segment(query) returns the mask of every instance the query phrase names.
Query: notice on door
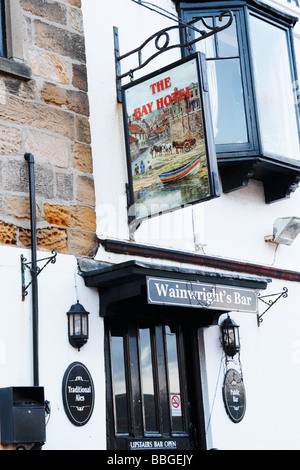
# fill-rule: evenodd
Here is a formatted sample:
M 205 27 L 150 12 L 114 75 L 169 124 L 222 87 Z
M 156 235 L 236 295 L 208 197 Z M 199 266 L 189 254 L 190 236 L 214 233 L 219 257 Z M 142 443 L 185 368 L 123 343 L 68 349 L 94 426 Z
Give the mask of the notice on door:
M 182 415 L 181 402 L 181 398 L 180 394 L 170 394 L 171 413 L 171 416 L 174 417 L 181 417 Z

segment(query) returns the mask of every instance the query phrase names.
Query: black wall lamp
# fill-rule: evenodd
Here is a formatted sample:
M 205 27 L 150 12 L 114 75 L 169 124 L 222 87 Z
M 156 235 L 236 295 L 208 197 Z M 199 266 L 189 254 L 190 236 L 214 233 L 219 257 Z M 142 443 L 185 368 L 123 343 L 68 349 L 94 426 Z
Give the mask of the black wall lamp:
M 89 329 L 88 318 L 89 312 L 87 312 L 81 304 L 77 300 L 77 303 L 71 306 L 70 310 L 67 312 L 68 318 L 68 329 L 69 343 L 79 351 L 82 346 L 87 343 L 89 336 Z
M 222 337 L 222 346 L 224 351 L 226 355 L 233 358 L 240 350 L 240 345 L 239 326 L 228 316 L 221 325 Z

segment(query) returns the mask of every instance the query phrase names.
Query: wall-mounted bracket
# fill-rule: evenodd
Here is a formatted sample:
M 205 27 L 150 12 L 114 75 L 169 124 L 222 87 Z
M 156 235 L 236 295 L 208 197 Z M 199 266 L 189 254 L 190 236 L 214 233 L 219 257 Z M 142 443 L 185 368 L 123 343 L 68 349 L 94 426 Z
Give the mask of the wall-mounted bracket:
M 288 296 L 288 288 L 284 287 L 282 292 L 278 293 L 261 296 L 258 293 L 258 299 L 268 306 L 265 311 L 261 314 L 257 316 L 258 327 L 263 321 L 262 316 L 281 298 L 287 298 Z M 271 297 L 276 297 L 275 300 L 270 299 L 268 300 L 264 300 Z
M 36 269 L 32 269 L 32 262 L 27 262 L 27 260 L 22 254 L 21 257 L 21 268 L 22 290 L 22 301 L 24 301 L 26 296 L 28 295 L 28 291 L 27 290 L 31 284 L 50 262 L 53 264 L 56 262 L 57 253 L 55 249 L 52 252 L 52 256 L 44 258 L 37 260 L 37 263 L 41 261 L 46 261 L 44 265 L 40 268 L 37 265 Z M 31 272 L 32 279 L 26 286 L 25 281 L 25 272 L 26 268 Z
M 152 60 L 161 54 L 172 49 L 177 48 L 185 49 L 190 52 L 192 52 L 192 47 L 194 44 L 228 28 L 233 23 L 233 15 L 231 11 L 227 10 L 221 13 L 219 17 L 219 22 L 224 21 L 225 16 L 227 21 L 223 26 L 215 27 L 208 25 L 203 17 L 198 17 L 187 23 L 177 17 L 178 25 L 166 28 L 157 32 L 150 37 L 139 47 L 125 54 L 120 55 L 119 38 L 118 27 L 113 27 L 114 37 L 114 44 L 116 71 L 117 93 L 118 102 L 122 103 L 122 96 L 121 91 L 122 83 L 122 79 L 129 76 L 132 81 L 135 72 L 146 66 Z M 136 53 L 137 55 L 138 65 L 124 73 L 121 72 L 121 61 Z M 143 49 L 153 40 L 157 52 L 144 60 L 142 55 Z M 169 33 L 169 31 L 177 30 L 179 33 L 179 37 L 184 37 L 188 40 L 170 45 L 171 39 Z M 190 29 L 196 32 L 200 35 L 196 39 L 190 40 Z M 196 22 L 200 24 L 200 21 L 205 29 L 203 29 L 193 26 Z

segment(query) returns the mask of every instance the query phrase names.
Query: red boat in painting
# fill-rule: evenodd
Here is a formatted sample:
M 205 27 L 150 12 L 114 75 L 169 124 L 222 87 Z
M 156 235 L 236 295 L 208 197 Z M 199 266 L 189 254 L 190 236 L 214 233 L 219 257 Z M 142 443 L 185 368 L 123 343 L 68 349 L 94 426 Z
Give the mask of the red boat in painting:
M 188 176 L 196 174 L 199 170 L 200 166 L 200 156 L 199 156 L 193 160 L 189 163 L 179 168 L 167 173 L 161 174 L 158 175 L 160 179 L 163 184 L 172 183 L 182 179 Z

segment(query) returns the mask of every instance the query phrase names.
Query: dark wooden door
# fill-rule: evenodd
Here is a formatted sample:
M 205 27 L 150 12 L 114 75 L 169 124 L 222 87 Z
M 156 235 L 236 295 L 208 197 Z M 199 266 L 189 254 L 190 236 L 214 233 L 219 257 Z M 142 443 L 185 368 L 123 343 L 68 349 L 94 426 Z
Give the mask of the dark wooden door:
M 108 447 L 112 450 L 146 449 L 151 450 L 193 450 L 205 448 L 205 442 L 203 418 L 203 410 L 197 337 L 197 328 L 193 325 L 186 325 L 180 320 L 157 320 L 141 318 L 112 317 L 106 320 L 106 354 Z

